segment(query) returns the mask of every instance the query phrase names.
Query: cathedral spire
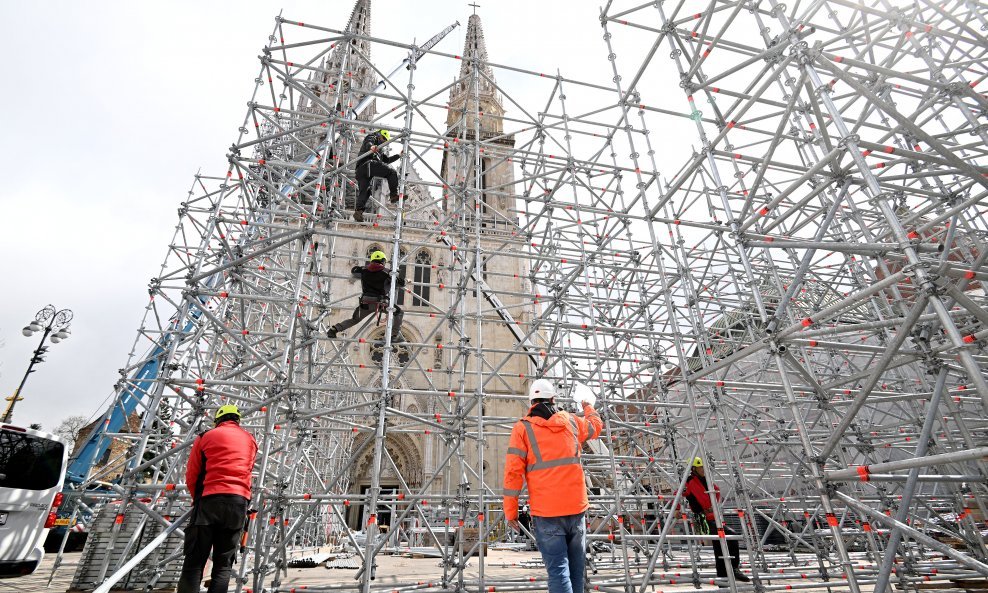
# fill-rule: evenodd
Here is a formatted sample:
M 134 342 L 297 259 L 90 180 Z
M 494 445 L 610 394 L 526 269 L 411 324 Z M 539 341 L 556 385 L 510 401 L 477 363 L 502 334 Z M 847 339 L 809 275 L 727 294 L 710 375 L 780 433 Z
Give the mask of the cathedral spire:
M 452 88 L 451 97 L 472 91 L 472 84 L 473 64 L 476 63 L 483 74 L 478 82 L 480 94 L 492 96 L 495 92 L 493 72 L 488 63 L 488 55 L 483 31 L 480 16 L 473 13 L 469 18 L 458 83 Z
M 451 86 L 448 105 L 447 122 L 449 133 L 453 135 L 461 134 L 474 135 L 474 127 L 479 124 L 482 136 L 492 137 L 502 134 L 504 110 L 494 79 L 494 73 L 488 61 L 488 53 L 480 16 L 473 13 L 469 18 L 459 76 Z
M 371 4 L 370 0 L 356 0 L 347 25 L 346 31 L 361 35 L 368 36 L 370 33 L 370 18 Z
M 369 40 L 355 38 L 337 44 L 319 66 L 323 70 L 312 77 L 317 84 L 311 89 L 316 93 L 328 104 L 343 110 L 358 103 L 361 98 L 378 83 L 369 61 L 371 56 L 371 44 Z M 362 37 L 369 37 L 371 33 L 371 0 L 356 0 L 344 33 Z M 372 117 L 377 110 L 374 102 L 359 114 L 364 117 Z M 312 109 L 304 97 L 301 102 L 302 110 Z M 341 77 L 343 71 L 342 88 L 335 88 Z M 345 96 L 346 104 L 340 101 Z
M 466 225 L 473 216 L 480 216 L 482 227 L 495 228 L 518 219 L 513 213 L 514 205 L 513 172 L 509 149 L 514 146 L 514 135 L 504 133 L 504 108 L 495 83 L 493 71 L 488 61 L 488 54 L 480 16 L 474 13 L 469 18 L 459 76 L 451 86 L 447 115 L 447 136 L 462 141 L 451 150 L 444 152 L 441 174 L 446 184 L 460 193 L 444 203 L 448 211 L 463 207 L 466 213 L 460 220 Z M 471 145 L 483 144 L 482 157 L 477 161 Z
M 350 56 L 348 70 L 356 67 L 354 60 L 363 61 L 356 57 L 355 49 L 369 59 L 371 52 L 371 43 L 365 39 L 352 39 L 348 44 L 342 43 L 335 47 L 323 67 L 330 69 L 339 69 L 344 63 L 344 58 L 348 52 Z M 347 33 L 365 37 L 370 36 L 371 30 L 370 24 L 371 18 L 371 0 L 356 0 L 349 19 L 344 31 Z
M 365 37 L 371 34 L 371 0 L 356 0 L 349 20 L 345 30 L 348 33 Z M 349 44 L 350 61 L 348 66 L 351 70 L 356 68 L 356 62 L 362 61 L 356 54 L 355 49 L 369 59 L 371 54 L 371 43 L 365 39 L 352 39 Z M 338 68 L 342 65 L 342 60 L 346 46 L 339 46 L 333 53 L 333 57 L 329 60 Z

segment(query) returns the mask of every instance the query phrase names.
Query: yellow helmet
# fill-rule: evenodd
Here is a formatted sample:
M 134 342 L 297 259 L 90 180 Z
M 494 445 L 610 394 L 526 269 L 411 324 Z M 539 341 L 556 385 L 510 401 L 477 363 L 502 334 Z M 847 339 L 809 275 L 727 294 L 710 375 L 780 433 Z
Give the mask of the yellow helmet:
M 220 407 L 217 411 L 215 415 L 214 420 L 218 420 L 222 417 L 230 414 L 235 415 L 238 419 L 241 418 L 241 414 L 237 406 L 233 404 L 227 404 Z
M 380 250 L 376 250 L 370 254 L 369 260 L 372 262 L 378 262 L 376 261 L 386 262 L 387 258 L 386 254 Z
M 702 458 L 698 457 L 694 457 L 691 463 L 692 467 L 704 467 L 704 464 Z
M 384 129 L 382 129 L 377 132 L 386 140 L 384 141 L 390 141 L 391 137 L 391 135 L 389 131 Z

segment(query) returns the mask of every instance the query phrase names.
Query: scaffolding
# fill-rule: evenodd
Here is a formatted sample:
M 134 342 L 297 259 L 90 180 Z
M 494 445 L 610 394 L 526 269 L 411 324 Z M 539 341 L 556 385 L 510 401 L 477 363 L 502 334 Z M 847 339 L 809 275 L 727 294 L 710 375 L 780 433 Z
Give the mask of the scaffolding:
M 985 84 L 988 8 L 970 0 L 858 3 L 836 0 L 805 2 L 608 2 L 599 17 L 613 80 L 601 83 L 489 61 L 478 15 L 469 17 L 463 54 L 371 35 L 370 0 L 358 0 L 345 29 L 277 18 L 225 174 L 197 175 L 186 199 L 117 392 L 140 398 L 141 433 L 105 435 L 131 442 L 122 479 L 109 485 L 96 467 L 85 482 L 86 500 L 100 509 L 73 587 L 90 591 L 117 574 L 132 589 L 173 586 L 180 561 L 179 520 L 190 503 L 183 482 L 186 452 L 219 405 L 236 402 L 259 445 L 252 519 L 236 577 L 238 591 L 284 591 L 288 563 L 317 550 L 347 548 L 357 556 L 357 578 L 307 591 L 542 590 L 545 574 L 509 578 L 484 564 L 487 545 L 512 540 L 501 509 L 501 473 L 510 427 L 524 413 L 528 381 L 544 376 L 558 383 L 564 408 L 575 380 L 595 388 L 605 431 L 582 452 L 589 485 L 590 588 L 642 593 L 677 584 L 754 591 L 814 588 L 884 591 L 988 576 L 985 515 L 988 448 L 986 261 L 988 168 Z M 700 455 L 721 491 L 716 546 L 737 539 L 751 584 L 715 579 L 709 538 L 695 532 L 682 507 L 688 461 Z M 391 282 L 391 301 L 405 310 L 400 343 L 392 343 L 392 311 L 330 339 L 326 330 L 350 314 L 359 293 L 348 272 L 379 247 L 409 283 Z M 352 168 L 365 133 L 390 129 L 400 182 L 397 205 L 377 186 L 364 224 L 350 220 L 356 191 Z M 428 548 L 440 559 L 431 581 L 374 581 L 379 556 Z M 150 356 L 157 362 L 157 376 L 134 378 Z M 389 75 L 379 65 L 381 53 L 403 63 Z

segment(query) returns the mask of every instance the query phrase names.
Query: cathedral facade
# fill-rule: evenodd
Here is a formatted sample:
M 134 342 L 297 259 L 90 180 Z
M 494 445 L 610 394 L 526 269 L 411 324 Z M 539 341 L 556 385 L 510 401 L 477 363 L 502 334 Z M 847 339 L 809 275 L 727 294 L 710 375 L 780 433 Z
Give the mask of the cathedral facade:
M 422 175 L 413 160 L 417 147 L 393 165 L 403 176 L 403 204 L 400 234 L 396 239 L 394 207 L 389 206 L 383 180 L 377 181 L 364 223 L 355 223 L 345 214 L 324 265 L 332 278 L 332 309 L 326 324 L 349 318 L 360 297 L 360 281 L 349 274 L 352 266 L 365 265 L 370 253 L 380 249 L 389 255 L 389 265 L 406 279 L 405 288 L 396 287 L 394 303 L 404 309 L 403 343 L 390 350 L 388 408 L 385 442 L 387 452 L 379 473 L 381 493 L 424 490 L 431 495 L 454 495 L 459 491 L 484 489 L 486 499 L 499 501 L 505 451 L 512 423 L 527 410 L 524 397 L 532 367 L 530 357 L 518 354 L 517 339 L 497 310 L 509 310 L 519 327 L 524 326 L 532 307 L 529 268 L 521 253 L 515 198 L 515 174 L 509 153 L 515 139 L 503 129 L 504 108 L 490 67 L 479 15 L 469 19 L 461 69 L 449 92 L 444 145 L 439 175 Z M 339 347 L 345 350 L 356 382 L 368 400 L 381 397 L 387 314 L 371 317 L 340 335 Z M 359 66 L 361 57 L 371 55 L 367 41 L 352 41 L 350 69 L 356 76 L 339 77 L 344 58 L 338 50 L 327 59 L 321 79 L 312 84 L 328 104 L 340 104 L 346 90 L 354 98 L 377 83 L 369 69 Z M 363 431 L 354 439 L 353 450 L 362 452 L 351 466 L 350 491 L 359 496 L 371 486 L 374 452 L 372 432 Z M 377 119 L 373 101 L 357 115 L 363 126 L 353 126 L 351 162 L 364 135 L 393 120 Z M 348 29 L 362 35 L 370 35 L 370 1 L 359 0 Z M 450 415 L 462 416 L 475 429 L 461 435 L 440 426 L 454 426 Z M 352 168 L 344 174 L 349 183 L 345 204 L 352 205 Z M 357 508 L 347 518 L 352 527 L 362 523 Z M 347 79 L 347 89 L 332 82 Z

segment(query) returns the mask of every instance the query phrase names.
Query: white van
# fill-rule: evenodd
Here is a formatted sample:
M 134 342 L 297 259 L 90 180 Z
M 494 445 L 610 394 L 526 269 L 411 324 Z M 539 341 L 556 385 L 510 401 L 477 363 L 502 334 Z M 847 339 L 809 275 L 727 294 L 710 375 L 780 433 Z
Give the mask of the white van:
M 49 433 L 7 425 L 0 425 L 0 577 L 16 577 L 32 573 L 38 566 L 44 554 L 42 545 L 49 528 L 54 525 L 57 509 L 62 499 L 61 491 L 66 470 L 67 448 L 59 438 Z

